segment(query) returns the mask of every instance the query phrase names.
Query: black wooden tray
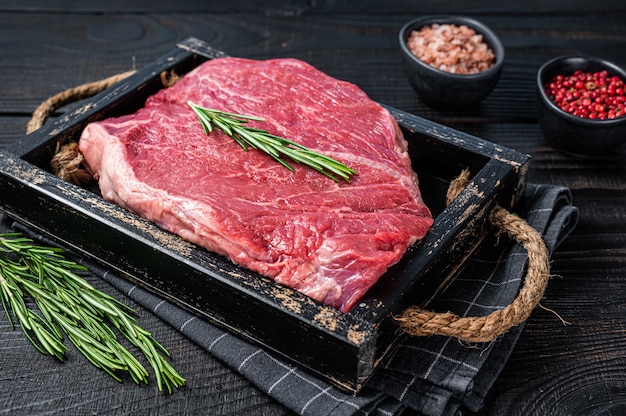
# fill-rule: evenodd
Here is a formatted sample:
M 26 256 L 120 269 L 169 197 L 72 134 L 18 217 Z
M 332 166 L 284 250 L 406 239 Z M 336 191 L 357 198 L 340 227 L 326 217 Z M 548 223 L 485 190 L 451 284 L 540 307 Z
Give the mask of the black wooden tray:
M 306 368 L 347 391 L 358 392 L 375 369 L 377 363 L 391 350 L 401 333 L 391 317 L 411 304 L 425 305 L 446 283 L 479 243 L 488 225 L 486 218 L 495 203 L 510 209 L 523 193 L 529 161 L 528 156 L 412 115 L 388 108 L 398 120 L 407 140 L 425 201 L 435 216 L 434 225 L 423 241 L 410 249 L 400 262 L 389 270 L 349 313 L 344 314 L 257 274 L 234 265 L 227 259 L 198 247 L 123 209 L 102 199 L 97 190 L 80 188 L 50 174 L 49 163 L 57 142 L 76 140 L 88 122 L 132 112 L 142 106 L 146 98 L 162 88 L 161 73 L 172 70 L 181 76 L 204 61 L 225 55 L 199 40 L 191 38 L 178 44 L 171 52 L 52 123 L 19 140 L 6 151 L 0 153 L 0 210 L 12 218 L 45 234 L 62 244 L 108 267 L 125 278 L 191 311 L 199 316 Z M 450 180 L 460 173 L 462 168 L 470 168 L 472 181 L 449 206 L 445 207 L 445 194 Z

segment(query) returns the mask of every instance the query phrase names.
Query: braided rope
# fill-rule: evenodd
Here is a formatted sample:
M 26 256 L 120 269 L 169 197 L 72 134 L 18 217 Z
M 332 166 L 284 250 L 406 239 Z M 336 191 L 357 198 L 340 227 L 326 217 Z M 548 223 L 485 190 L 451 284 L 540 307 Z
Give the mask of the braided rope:
M 489 221 L 501 232 L 505 232 L 525 248 L 528 254 L 528 266 L 524 283 L 517 296 L 510 305 L 485 316 L 475 317 L 461 317 L 450 312 L 441 313 L 425 310 L 417 306 L 410 306 L 394 319 L 404 331 L 415 336 L 422 336 L 441 335 L 454 337 L 466 342 L 490 342 L 527 319 L 543 297 L 549 278 L 549 254 L 546 246 L 540 234 L 520 217 L 499 206 L 495 206 L 489 216 Z M 458 178 L 451 183 L 447 196 L 448 204 L 469 181 L 469 171 L 464 170 Z

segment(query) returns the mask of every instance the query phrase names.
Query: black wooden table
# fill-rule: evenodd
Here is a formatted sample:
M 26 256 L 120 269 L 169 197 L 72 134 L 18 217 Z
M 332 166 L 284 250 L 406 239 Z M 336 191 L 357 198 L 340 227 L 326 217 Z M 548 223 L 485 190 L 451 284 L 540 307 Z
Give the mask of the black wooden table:
M 432 1 L 344 2 L 296 0 L 255 2 L 232 0 L 228 2 L 112 1 L 94 6 L 93 2 L 7 0 L 0 2 L 0 86 L 0 145 L 4 147 L 23 134 L 30 115 L 39 103 L 61 90 L 145 65 L 170 50 L 176 42 L 193 35 L 234 56 L 254 58 L 297 57 L 336 77 L 356 83 L 377 101 L 532 155 L 529 181 L 570 187 L 581 215 L 578 227 L 552 258 L 552 278 L 541 307 L 534 311 L 511 357 L 493 389 L 481 415 L 626 414 L 626 145 L 607 157 L 581 158 L 559 152 L 544 141 L 536 120 L 534 80 L 539 65 L 557 55 L 576 53 L 596 55 L 626 67 L 626 3 L 608 0 L 535 2 L 522 0 L 511 6 L 502 6 L 496 1 L 482 1 L 473 6 L 461 1 Z M 161 394 L 153 383 L 140 387 L 128 380 L 121 384 L 93 367 L 74 350 L 63 365 L 37 352 L 19 330 L 11 331 L 4 312 L 0 312 L 0 414 L 202 414 L 275 415 L 292 413 L 148 312 L 139 308 L 140 320 L 171 352 L 176 366 L 187 379 L 187 387 L 170 396 Z M 451 12 L 476 17 L 495 30 L 506 47 L 506 62 L 502 77 L 493 94 L 477 108 L 460 111 L 439 111 L 422 104 L 410 88 L 401 68 L 397 36 L 400 27 L 414 16 Z

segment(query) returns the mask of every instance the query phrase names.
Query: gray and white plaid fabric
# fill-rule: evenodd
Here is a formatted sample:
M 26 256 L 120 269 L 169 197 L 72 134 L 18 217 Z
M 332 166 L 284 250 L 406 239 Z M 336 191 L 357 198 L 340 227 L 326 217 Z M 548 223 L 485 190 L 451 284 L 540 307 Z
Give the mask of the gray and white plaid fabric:
M 364 390 L 356 396 L 344 393 L 322 380 L 251 345 L 96 265 L 80 260 L 94 272 L 138 303 L 157 315 L 219 359 L 238 371 L 265 392 L 297 413 L 304 415 L 397 415 L 410 408 L 426 416 L 454 415 L 463 409 L 477 411 L 482 405 L 483 399 L 500 373 L 519 336 L 523 325 L 518 326 L 492 343 L 468 346 L 452 338 L 437 336 L 424 338 L 407 336 L 393 354 L 384 361 Z M 525 273 L 526 251 L 511 240 L 490 235 L 445 292 L 429 306 L 435 311 L 451 311 L 462 316 L 478 316 L 506 306 L 516 297 Z M 528 184 L 526 196 L 517 208 L 517 213 L 542 234 L 551 253 L 571 231 L 578 221 L 578 209 L 572 205 L 570 191 L 564 187 Z

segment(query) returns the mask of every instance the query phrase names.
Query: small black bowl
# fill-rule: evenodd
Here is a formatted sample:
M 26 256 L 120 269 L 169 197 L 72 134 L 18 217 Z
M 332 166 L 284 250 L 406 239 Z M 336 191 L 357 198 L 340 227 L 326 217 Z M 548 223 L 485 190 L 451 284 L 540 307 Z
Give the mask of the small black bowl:
M 552 59 L 541 66 L 537 74 L 538 117 L 540 127 L 545 138 L 556 147 L 569 153 L 584 155 L 599 155 L 608 154 L 626 141 L 626 116 L 613 119 L 602 120 L 579 117 L 569 113 L 558 107 L 548 95 L 544 86 L 557 74 L 570 75 L 579 69 L 585 72 L 595 72 L 607 70 L 611 76 L 616 75 L 626 82 L 626 72 L 618 66 L 610 62 L 598 58 L 582 56 L 562 56 Z
M 410 84 L 423 101 L 435 107 L 446 109 L 462 108 L 478 104 L 491 93 L 498 81 L 502 70 L 505 55 L 503 45 L 497 36 L 486 26 L 480 22 L 470 18 L 459 16 L 425 16 L 411 21 L 404 25 L 399 34 L 399 40 L 404 69 Z M 495 62 L 493 66 L 486 70 L 473 74 L 457 74 L 438 69 L 420 60 L 408 47 L 407 41 L 413 30 L 417 30 L 434 24 L 453 24 L 457 26 L 465 25 L 482 35 L 484 41 L 495 55 Z

